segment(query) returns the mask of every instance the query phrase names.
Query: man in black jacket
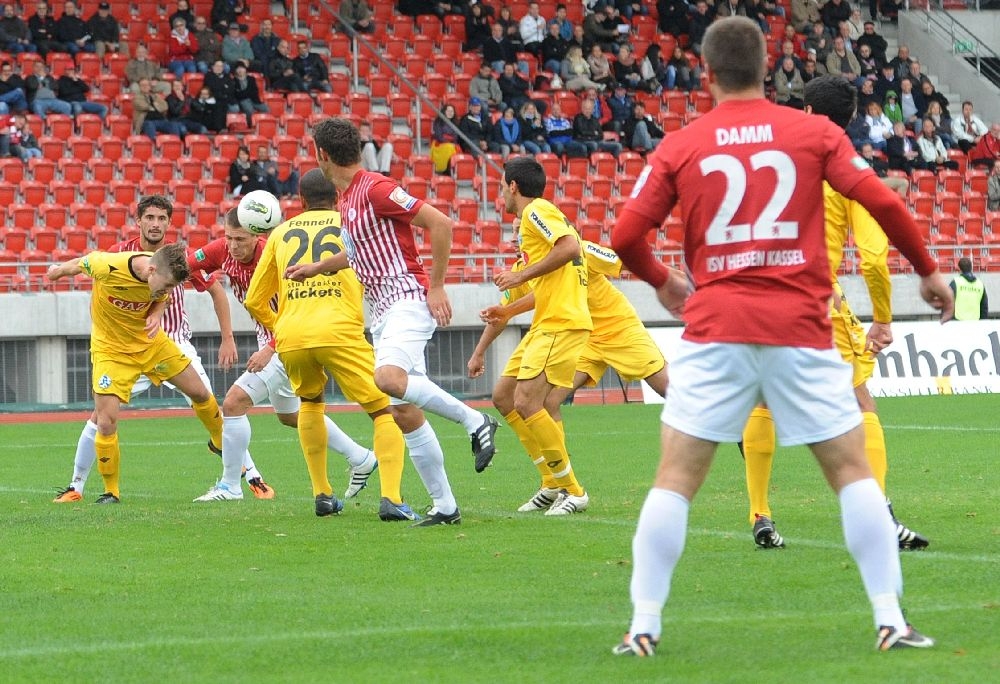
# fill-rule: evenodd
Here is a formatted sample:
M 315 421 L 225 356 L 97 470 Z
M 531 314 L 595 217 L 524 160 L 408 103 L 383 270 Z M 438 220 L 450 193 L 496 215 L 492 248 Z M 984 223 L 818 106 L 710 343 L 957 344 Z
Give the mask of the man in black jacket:
M 608 152 L 617 157 L 622 149 L 622 145 L 618 142 L 611 140 L 605 142 L 601 123 L 595 114 L 595 102 L 588 98 L 581 101 L 581 110 L 573 119 L 573 139 L 585 145 L 589 154 L 597 151 Z
M 225 64 L 221 59 L 213 62 L 210 71 L 205 75 L 203 85 L 208 88 L 216 102 L 217 107 L 224 113 L 239 111 L 235 99 L 233 78 L 225 70 Z
M 504 35 L 504 29 L 502 25 L 498 23 L 494 23 L 491 28 L 491 38 L 483 43 L 483 57 L 485 62 L 489 63 L 494 71 L 501 71 L 505 63 L 516 61 L 516 52 L 514 47 L 510 40 Z
M 230 105 L 230 111 L 241 111 L 246 115 L 247 125 L 253 127 L 253 114 L 257 112 L 268 113 L 269 109 L 268 105 L 262 102 L 255 78 L 249 76 L 245 65 L 240 64 L 236 67 L 233 82 L 233 93 L 234 105 Z
M 303 39 L 297 43 L 298 54 L 294 61 L 296 71 L 302 79 L 307 91 L 319 91 L 327 93 L 332 93 L 332 87 L 329 81 L 328 70 L 320 55 L 310 52 L 309 43 Z
M 13 54 L 18 54 L 24 52 L 34 52 L 38 49 L 32 42 L 27 23 L 16 14 L 13 2 L 4 5 L 3 15 L 0 19 L 0 32 L 2 36 L 0 40 L 0 50 Z
M 98 6 L 98 11 L 90 17 L 87 23 L 87 29 L 94 43 L 97 55 L 103 58 L 104 54 L 109 51 L 116 54 L 119 50 L 120 34 L 120 26 L 118 21 L 111 13 L 110 3 L 101 1 Z
M 497 80 L 499 85 L 505 107 L 513 107 L 518 113 L 522 105 L 529 100 L 527 94 L 530 89 L 530 84 L 517 71 L 514 64 L 509 62 L 504 64 L 502 73 Z
M 95 53 L 96 47 L 88 30 L 86 22 L 77 15 L 77 9 L 75 1 L 69 0 L 65 2 L 63 15 L 55 23 L 55 38 L 65 46 L 67 52 L 74 56 L 81 52 Z
M 643 102 L 635 102 L 633 106 L 633 116 L 626 120 L 623 129 L 623 137 L 625 144 L 635 151 L 644 152 L 653 151 L 665 136 L 664 131 L 657 125 L 652 116 L 646 113 Z
M 107 106 L 101 103 L 88 101 L 90 90 L 89 85 L 81 79 L 79 74 L 74 66 L 68 64 L 63 74 L 57 81 L 57 91 L 60 99 L 70 103 L 73 115 L 75 116 L 81 113 L 97 114 L 103 121 L 108 111 Z
M 470 148 L 463 139 L 462 144 L 466 152 L 474 154 L 499 151 L 499 145 L 493 141 L 492 128 L 492 123 L 488 114 L 484 112 L 483 104 L 479 98 L 474 97 L 470 99 L 468 111 L 459 121 L 459 130 L 469 138 L 474 146 Z
M 56 21 L 49 13 L 48 5 L 40 1 L 36 7 L 36 14 L 28 19 L 28 28 L 40 55 L 44 57 L 50 52 L 60 52 L 67 50 L 57 39 L 57 32 Z
M 283 39 L 278 43 L 277 52 L 269 61 L 267 73 L 269 84 L 272 89 L 296 92 L 305 92 L 306 88 L 301 77 L 296 71 L 294 62 L 289 55 L 289 42 Z

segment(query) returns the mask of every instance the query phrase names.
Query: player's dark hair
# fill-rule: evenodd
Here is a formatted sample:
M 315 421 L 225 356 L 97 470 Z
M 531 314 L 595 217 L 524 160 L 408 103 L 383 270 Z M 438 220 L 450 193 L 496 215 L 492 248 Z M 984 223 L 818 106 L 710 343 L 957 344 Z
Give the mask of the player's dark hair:
M 320 169 L 311 169 L 302 176 L 299 185 L 299 193 L 306 209 L 330 208 L 334 206 L 337 198 L 337 190 L 333 183 L 327 179 Z
M 823 75 L 812 79 L 806 84 L 804 94 L 804 104 L 812 108 L 814 113 L 826 116 L 834 123 L 844 129 L 856 114 L 857 90 L 847 79 L 839 75 Z
M 508 184 L 516 181 L 520 194 L 525 197 L 532 198 L 542 197 L 546 184 L 546 177 L 544 169 L 534 157 L 528 156 L 520 156 L 508 159 L 504 169 L 504 181 Z
M 351 166 L 360 162 L 361 148 L 361 142 L 358 130 L 350 120 L 337 117 L 333 117 L 322 120 L 313 127 L 313 136 L 317 148 L 327 153 L 334 164 L 344 167 Z
M 162 247 L 153 254 L 151 261 L 159 270 L 167 272 L 178 283 L 186 281 L 190 274 L 187 258 L 187 249 L 185 243 L 171 243 Z
M 958 264 L 961 273 L 966 274 L 972 274 L 972 264 L 971 260 L 967 257 L 963 257 L 959 259 Z
M 171 217 L 173 212 L 173 205 L 167 197 L 157 194 L 144 196 L 140 199 L 137 205 L 136 218 L 141 218 L 147 209 L 151 207 L 165 210 L 168 217 Z
M 224 217 L 224 225 L 228 228 L 243 228 L 239 220 L 238 211 L 238 207 L 234 207 L 227 211 Z
M 715 75 L 715 79 L 721 89 L 728 92 L 736 92 L 762 86 L 766 69 L 766 42 L 760 27 L 756 22 L 746 17 L 732 16 L 720 19 L 711 24 L 705 34 L 702 45 L 702 55 L 706 64 Z

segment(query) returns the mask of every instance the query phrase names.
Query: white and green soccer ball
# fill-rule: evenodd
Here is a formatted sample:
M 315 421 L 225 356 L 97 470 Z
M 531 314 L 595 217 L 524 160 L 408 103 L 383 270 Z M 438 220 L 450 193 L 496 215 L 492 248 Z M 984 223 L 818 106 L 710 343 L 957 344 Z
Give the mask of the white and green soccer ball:
M 237 208 L 237 215 L 240 225 L 247 230 L 256 234 L 265 234 L 283 222 L 282 212 L 279 200 L 270 192 L 263 190 L 255 190 L 248 193 L 241 198 Z

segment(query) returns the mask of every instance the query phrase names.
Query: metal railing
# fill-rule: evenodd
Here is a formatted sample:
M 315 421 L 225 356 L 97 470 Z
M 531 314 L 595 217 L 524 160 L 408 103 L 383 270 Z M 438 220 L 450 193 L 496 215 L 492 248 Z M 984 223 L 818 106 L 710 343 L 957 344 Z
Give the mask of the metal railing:
M 923 11 L 926 30 L 929 34 L 950 45 L 952 54 L 968 59 L 978 73 L 996 84 L 1000 85 L 1000 56 L 985 42 L 964 25 L 959 18 L 946 10 L 934 8 Z M 977 0 L 976 5 L 977 11 L 979 5 Z

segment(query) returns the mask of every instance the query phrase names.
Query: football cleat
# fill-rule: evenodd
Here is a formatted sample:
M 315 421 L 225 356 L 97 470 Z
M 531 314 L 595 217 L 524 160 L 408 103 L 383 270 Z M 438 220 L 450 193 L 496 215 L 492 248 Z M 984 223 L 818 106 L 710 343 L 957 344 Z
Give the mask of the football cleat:
M 345 493 L 344 499 L 354 498 L 362 490 L 367 487 L 368 480 L 378 467 L 378 463 L 373 452 L 369 451 L 368 456 L 363 464 L 350 468 L 351 479 Z
M 556 488 L 551 488 L 541 487 L 530 500 L 518 508 L 518 512 L 530 512 L 548 510 L 559 497 L 561 490 Z
M 755 522 L 753 528 L 753 535 L 755 543 L 760 549 L 783 548 L 785 545 L 782 536 L 776 530 L 773 522 L 769 517 L 755 514 Z
M 640 657 L 651 657 L 655 655 L 655 650 L 660 640 L 649 634 L 640 634 L 633 636 L 626 634 L 621 642 L 612 649 L 613 655 L 632 655 Z
M 905 631 L 898 630 L 890 626 L 881 626 L 878 630 L 876 644 L 876 650 L 883 651 L 905 648 L 931 648 L 935 643 L 933 639 L 920 633 L 908 623 Z
M 412 527 L 418 527 L 442 525 L 454 525 L 461 524 L 461 514 L 458 508 L 451 514 L 444 514 L 433 509 L 428 512 L 426 517 L 410 526 Z
M 208 449 L 214 454 L 221 457 L 222 455 L 222 449 L 215 446 L 210 438 L 207 443 Z
M 214 485 L 203 495 L 194 499 L 193 502 L 207 502 L 220 501 L 243 500 L 243 494 L 238 488 L 235 492 L 226 485 L 220 481 Z
M 57 491 L 57 496 L 53 500 L 54 503 L 67 503 L 82 501 L 82 494 L 78 492 L 71 486 L 68 486 Z
M 343 509 L 343 502 L 333 495 L 320 494 L 315 497 L 315 512 L 317 516 L 322 517 L 340 513 Z
M 589 495 L 585 492 L 580 496 L 571 495 L 563 489 L 555 501 L 545 513 L 546 516 L 558 516 L 569 515 L 586 510 L 589 505 Z
M 496 452 L 494 437 L 499 425 L 498 421 L 488 414 L 483 414 L 483 423 L 471 436 L 471 446 L 475 461 L 475 471 L 481 474 L 490 464 Z
M 120 504 L 120 498 L 112 493 L 108 492 L 105 492 L 97 498 L 97 500 L 93 503 L 102 505 L 105 504 Z
M 385 496 L 380 499 L 379 518 L 383 521 L 419 521 L 423 518 L 411 509 L 409 505 L 404 502 L 399 503 L 395 503 Z
M 275 492 L 268 484 L 263 481 L 261 477 L 257 477 L 247 480 L 247 484 L 250 489 L 256 498 L 261 499 L 273 499 L 275 496 Z
M 895 517 L 891 502 L 887 500 L 886 502 L 896 533 L 900 550 L 920 550 L 929 546 L 929 540 L 909 528 Z

